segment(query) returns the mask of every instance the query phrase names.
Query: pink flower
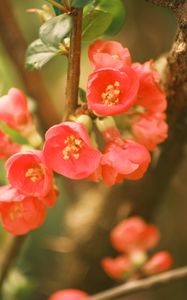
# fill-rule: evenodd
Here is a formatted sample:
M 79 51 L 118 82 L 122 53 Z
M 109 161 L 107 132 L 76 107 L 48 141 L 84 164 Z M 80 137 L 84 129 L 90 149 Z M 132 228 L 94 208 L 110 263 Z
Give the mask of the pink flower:
M 112 230 L 111 234 L 111 238 L 112 244 L 115 248 L 116 249 L 121 252 L 128 252 L 126 253 L 134 252 L 143 251 L 151 249 L 156 246 L 159 240 L 160 236 L 158 229 L 153 225 L 147 225 L 142 218 L 138 217 L 131 217 L 121 222 Z
M 46 134 L 46 141 L 44 147 L 44 154 L 46 161 L 50 168 L 60 174 L 72 179 L 81 179 L 87 177 L 95 171 L 99 165 L 101 154 L 98 150 L 93 148 L 90 141 L 88 134 L 82 124 L 74 122 L 65 122 L 54 126 L 49 129 Z
M 8 93 L 8 94 L 0 98 L 0 120 L 4 122 L 10 127 L 16 130 L 21 131 L 25 128 L 24 127 L 31 123 L 31 116 L 28 109 L 26 97 L 21 91 L 15 88 L 11 88 Z
M 131 64 L 131 57 L 128 49 L 123 47 L 121 44 L 115 41 L 107 41 L 97 40 L 89 47 L 88 51 L 88 55 L 92 65 L 94 69 L 105 68 L 112 68 L 120 70 L 123 70 L 126 66 L 130 66 Z
M 121 144 L 113 143 L 109 143 L 106 147 L 101 161 L 102 169 L 102 173 L 103 179 L 106 184 L 110 186 L 114 185 L 116 183 L 121 183 L 125 179 L 136 180 L 141 178 L 144 174 L 147 169 L 150 162 L 150 155 L 147 149 L 142 145 L 130 140 L 124 140 Z
M 37 197 L 43 197 L 47 195 L 51 191 L 53 180 L 53 175 L 51 169 L 49 169 L 44 160 L 42 151 L 33 150 L 35 151 L 30 151 L 18 153 L 9 158 L 6 164 L 7 176 L 10 183 L 13 187 L 17 188 L 24 193 L 30 195 Z
M 147 275 L 151 275 L 157 273 L 165 271 L 171 267 L 173 262 L 172 256 L 168 252 L 164 251 L 163 251 L 156 253 L 146 264 L 143 270 Z
M 87 97 L 88 101 L 88 105 L 89 109 L 100 115 L 110 116 L 120 114 L 125 112 L 134 105 L 137 94 L 139 83 L 138 77 L 135 71 L 129 67 L 126 67 L 121 73 L 119 70 L 111 69 L 101 69 L 94 72 L 89 76 L 88 81 Z
M 115 279 L 123 279 L 129 275 L 132 271 L 133 267 L 131 260 L 128 257 L 124 256 L 119 256 L 115 258 L 113 258 L 107 257 L 102 260 L 102 266 L 105 272 L 111 277 Z
M 14 235 L 22 235 L 27 233 L 28 231 L 33 230 L 42 225 L 44 221 L 46 213 L 45 206 L 35 197 L 23 195 L 19 190 L 14 188 L 10 186 L 4 186 L 0 188 L 0 213 L 2 220 L 3 227 L 10 233 Z
M 142 114 L 140 118 L 132 123 L 132 131 L 136 141 L 139 143 L 143 144 L 148 150 L 153 150 L 156 148 L 157 144 L 159 144 L 164 141 L 167 137 L 168 130 L 168 126 L 165 120 L 167 116 L 163 113 L 154 113 L 156 114 L 150 113 L 144 113 L 146 114 Z
M 20 151 L 21 150 L 21 146 L 20 145 L 15 143 L 12 141 L 11 140 L 8 135 L 6 135 L 1 129 L 0 131 L 0 159 L 7 159 L 12 155 Z
M 140 84 L 138 92 L 137 101 L 136 105 L 140 105 L 144 107 L 152 112 L 162 112 L 166 109 L 167 105 L 165 92 L 161 90 L 160 83 L 160 79 L 158 74 L 156 70 L 154 69 L 152 61 L 149 61 L 142 65 L 138 63 L 136 63 L 132 65 L 133 69 L 137 72 L 138 75 L 140 80 Z
M 87 298 L 88 296 L 89 295 L 84 292 L 79 290 L 73 289 L 69 289 L 65 290 L 62 290 L 58 291 L 51 295 L 49 299 L 47 300 L 82 300 Z

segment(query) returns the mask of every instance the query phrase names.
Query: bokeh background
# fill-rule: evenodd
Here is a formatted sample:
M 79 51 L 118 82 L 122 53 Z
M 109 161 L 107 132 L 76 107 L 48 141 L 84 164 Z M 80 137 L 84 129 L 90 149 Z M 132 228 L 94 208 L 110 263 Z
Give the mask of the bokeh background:
M 124 190 L 128 188 L 128 183 L 123 186 L 116 187 L 111 190 L 102 185 L 79 182 L 74 182 L 57 177 L 60 193 L 58 201 L 54 208 L 48 211 L 48 216 L 43 226 L 34 232 L 30 234 L 25 244 L 23 254 L 20 258 L 15 268 L 11 273 L 4 287 L 3 300 L 46 300 L 51 293 L 58 289 L 71 287 L 83 289 L 91 294 L 116 285 L 116 283 L 105 275 L 100 266 L 100 261 L 102 257 L 115 254 L 109 242 L 109 231 L 117 222 L 127 216 L 130 210 L 131 198 L 125 198 Z M 124 4 L 126 9 L 126 20 L 123 28 L 119 34 L 113 38 L 130 49 L 133 60 L 143 62 L 150 59 L 157 59 L 160 55 L 169 51 L 176 33 L 176 20 L 170 11 L 147 3 L 143 0 L 125 0 Z M 187 157 L 173 176 L 164 194 L 162 194 L 154 211 L 150 213 L 150 221 L 154 223 L 161 229 L 162 237 L 158 249 L 168 249 L 174 257 L 174 267 L 179 267 L 187 264 L 187 224 L 186 220 L 187 204 L 187 187 L 186 183 L 187 165 Z M 66 58 L 57 57 L 46 65 L 41 71 L 42 76 L 56 112 L 58 122 L 62 116 L 65 91 L 67 65 Z M 30 8 L 39 7 L 46 1 L 38 0 L 11 0 L 11 7 L 25 40 L 28 44 L 37 38 L 40 21 L 36 16 L 25 11 Z M 27 90 L 21 78 L 19 70 L 15 65 L 0 36 L 0 94 L 3 95 L 12 85 Z M 185 279 L 170 285 L 125 298 L 129 300 L 183 300 L 187 299 L 187 280 Z M 87 55 L 88 44 L 84 43 L 82 54 L 81 87 L 85 88 L 88 75 L 91 71 Z M 41 110 L 45 110 L 50 104 L 46 102 L 43 106 L 39 105 L 39 100 L 32 99 L 31 103 L 32 108 L 40 112 L 38 120 L 41 132 L 43 131 L 42 125 L 49 126 L 47 115 L 40 121 Z M 8 238 L 4 231 L 0 228 L 0 236 L 2 255 Z M 4 183 L 3 163 L 1 169 L 1 182 Z M 19 49 L 19 41 L 12 46 Z M 133 183 L 135 190 L 137 183 Z

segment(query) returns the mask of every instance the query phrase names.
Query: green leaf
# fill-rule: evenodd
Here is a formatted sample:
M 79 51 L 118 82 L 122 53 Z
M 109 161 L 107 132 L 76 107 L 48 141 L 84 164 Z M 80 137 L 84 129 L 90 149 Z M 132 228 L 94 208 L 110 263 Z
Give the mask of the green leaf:
M 64 12 L 59 8 L 58 8 L 55 6 L 53 6 L 55 13 L 57 16 L 62 14 Z M 61 4 L 61 0 L 57 0 L 55 1 Z
M 80 88 L 79 89 L 79 96 L 82 102 L 86 103 L 87 102 L 86 91 L 84 89 Z
M 77 8 L 81 8 L 88 4 L 91 0 L 72 0 L 71 5 L 72 6 Z
M 27 68 L 30 70 L 35 69 L 39 69 L 48 62 L 48 61 L 59 53 L 58 49 L 57 49 L 53 47 L 48 47 L 39 39 L 36 40 L 30 44 L 26 52 L 26 59 L 25 63 Z
M 41 26 L 39 32 L 39 36 L 43 43 L 48 46 L 54 46 L 58 48 L 61 42 L 69 33 L 72 27 L 72 18 L 70 15 L 64 14 L 63 14 L 50 19 Z
M 107 13 L 111 15 L 112 20 L 110 25 L 107 29 L 105 33 L 112 36 L 117 34 L 121 29 L 124 23 L 125 17 L 125 8 L 122 0 L 97 0 L 93 1 L 84 8 L 84 13 L 85 15 L 89 13 L 91 10 L 96 9 L 100 10 Z
M 89 41 L 94 39 L 100 36 L 105 33 L 105 32 L 109 27 L 112 21 L 112 18 L 110 14 L 106 12 L 100 11 L 102 10 L 96 10 L 96 9 L 91 11 L 86 15 L 84 16 L 83 21 L 83 29 L 82 33 L 83 41 Z

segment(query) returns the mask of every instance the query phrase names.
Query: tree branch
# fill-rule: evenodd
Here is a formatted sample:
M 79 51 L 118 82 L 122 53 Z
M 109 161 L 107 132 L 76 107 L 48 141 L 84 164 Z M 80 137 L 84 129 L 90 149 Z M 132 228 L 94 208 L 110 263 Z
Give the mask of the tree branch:
M 25 52 L 27 48 L 27 45 L 13 13 L 11 5 L 9 0 L 0 1 L 0 38 L 1 38 L 9 56 L 16 68 L 26 88 L 26 90 L 33 98 L 37 100 L 38 108 L 38 115 L 45 130 L 59 121 L 58 115 L 56 111 L 45 87 L 41 75 L 38 71 L 34 71 L 30 72 L 26 70 L 24 65 L 25 57 Z
M 105 291 L 97 294 L 91 297 L 89 297 L 89 300 L 95 300 L 120 299 L 117 297 L 122 297 L 140 292 L 160 286 L 173 283 L 174 282 L 183 278 L 187 277 L 187 267 L 183 267 L 157 275 L 144 279 L 133 281 Z
M 146 1 L 156 5 L 158 6 L 167 7 L 171 9 L 174 9 L 178 7 L 178 5 L 182 4 L 186 1 L 184 0 L 146 0 Z
M 81 46 L 82 24 L 82 9 L 73 9 L 72 16 L 73 14 L 73 22 L 74 22 L 71 34 L 70 47 L 69 55 L 68 60 L 68 67 L 67 82 L 66 91 L 65 112 L 64 110 L 63 120 L 66 120 L 71 113 L 74 112 L 77 106 L 78 100 L 79 83 L 80 73 L 80 60 Z

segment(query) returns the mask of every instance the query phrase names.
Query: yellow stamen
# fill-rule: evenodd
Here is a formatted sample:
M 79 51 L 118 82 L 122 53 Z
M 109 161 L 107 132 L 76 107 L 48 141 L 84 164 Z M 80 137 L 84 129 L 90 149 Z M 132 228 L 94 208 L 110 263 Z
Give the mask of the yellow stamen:
M 103 103 L 109 106 L 111 106 L 117 104 L 119 101 L 120 89 L 120 85 L 118 81 L 117 81 L 112 85 L 108 85 L 105 90 L 106 91 L 101 94 L 101 97 L 103 101 Z
M 77 138 L 73 135 L 71 135 L 64 141 L 65 145 L 68 145 L 63 149 L 62 154 L 63 152 L 63 157 L 66 161 L 67 160 L 72 156 L 76 159 L 79 159 L 80 153 L 80 151 L 82 147 L 82 140 Z
M 31 178 L 29 179 L 33 182 L 36 182 L 42 180 L 44 176 L 44 171 L 42 165 L 38 166 L 40 167 L 36 166 L 38 167 L 29 168 L 26 173 L 25 176 Z

